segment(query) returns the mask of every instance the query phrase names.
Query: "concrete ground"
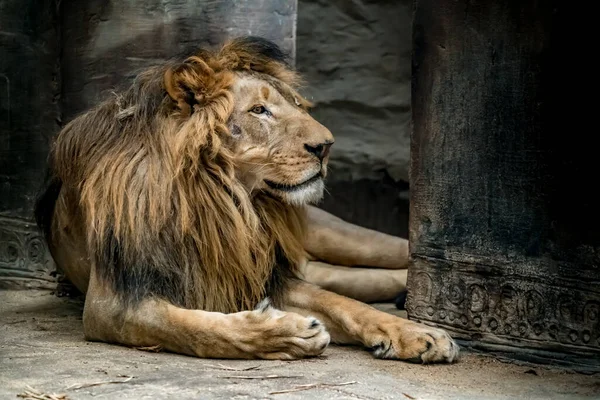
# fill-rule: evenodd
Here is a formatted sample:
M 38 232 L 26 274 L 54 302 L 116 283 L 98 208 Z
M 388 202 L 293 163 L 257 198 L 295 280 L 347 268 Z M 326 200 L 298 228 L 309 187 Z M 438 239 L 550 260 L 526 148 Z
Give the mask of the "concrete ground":
M 396 361 L 375 360 L 370 354 L 357 348 L 330 346 L 322 357 L 292 362 L 270 361 L 242 361 L 201 359 L 165 353 L 156 353 L 107 344 L 85 342 L 82 336 L 81 301 L 52 295 L 42 291 L 0 291 L 0 399 L 13 399 L 29 390 L 38 399 L 187 399 L 427 399 L 571 399 L 600 398 L 600 376 L 579 374 L 555 368 L 501 362 L 491 357 L 464 351 L 460 361 L 453 365 L 414 365 Z M 64 394 L 66 397 L 51 397 L 52 394 Z

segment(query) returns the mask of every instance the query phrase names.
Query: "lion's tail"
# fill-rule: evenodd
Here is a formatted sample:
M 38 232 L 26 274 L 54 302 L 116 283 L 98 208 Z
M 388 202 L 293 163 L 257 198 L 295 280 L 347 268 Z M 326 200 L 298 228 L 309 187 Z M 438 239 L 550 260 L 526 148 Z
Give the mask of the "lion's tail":
M 51 175 L 46 181 L 47 183 L 45 189 L 39 197 L 37 198 L 34 211 L 35 219 L 38 226 L 43 232 L 46 239 L 49 243 L 50 238 L 52 219 L 57 200 L 62 187 L 62 180 L 58 177 Z

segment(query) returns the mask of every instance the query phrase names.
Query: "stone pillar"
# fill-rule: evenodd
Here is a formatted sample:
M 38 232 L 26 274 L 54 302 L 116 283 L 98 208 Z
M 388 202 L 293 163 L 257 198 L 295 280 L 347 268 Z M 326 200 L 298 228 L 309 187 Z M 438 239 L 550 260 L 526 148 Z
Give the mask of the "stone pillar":
M 514 356 L 579 363 L 586 357 L 599 359 L 600 346 L 600 194 L 597 188 L 597 148 L 595 142 L 595 113 L 581 95 L 590 78 L 584 65 L 571 59 L 573 43 L 581 39 L 566 18 L 567 3 L 528 1 L 417 0 L 414 19 L 413 88 L 413 132 L 412 137 L 410 235 L 413 264 L 409 272 L 407 309 L 410 318 L 441 325 L 471 344 L 495 351 L 514 351 Z
M 56 0 L 0 0 L 0 288 L 27 285 L 46 286 L 55 279 L 49 275 L 52 266 L 52 262 L 32 220 L 32 214 L 36 195 L 43 182 L 49 139 L 58 128 L 60 113 L 59 107 L 60 73 L 59 66 L 58 6 Z

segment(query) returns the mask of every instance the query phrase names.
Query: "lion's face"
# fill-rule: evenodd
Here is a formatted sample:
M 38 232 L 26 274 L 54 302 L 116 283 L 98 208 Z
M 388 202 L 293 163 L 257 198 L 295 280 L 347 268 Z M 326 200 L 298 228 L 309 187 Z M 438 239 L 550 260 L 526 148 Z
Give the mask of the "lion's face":
M 235 107 L 228 124 L 231 137 L 230 146 L 236 155 L 239 167 L 238 176 L 251 191 L 266 190 L 287 203 L 298 205 L 319 201 L 323 194 L 330 148 L 334 141 L 330 131 L 310 116 L 303 106 L 307 103 L 295 90 L 279 81 L 265 77 L 241 73 L 236 75 L 233 90 Z

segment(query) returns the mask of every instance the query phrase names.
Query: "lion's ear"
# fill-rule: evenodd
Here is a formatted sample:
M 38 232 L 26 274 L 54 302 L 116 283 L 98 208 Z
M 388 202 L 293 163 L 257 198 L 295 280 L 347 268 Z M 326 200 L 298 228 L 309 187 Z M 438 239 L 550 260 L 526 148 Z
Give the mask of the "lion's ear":
M 183 63 L 178 66 L 169 67 L 164 74 L 164 86 L 168 94 L 184 115 L 190 115 L 194 110 L 195 104 L 202 104 L 207 91 L 207 85 L 215 73 L 200 57 L 190 57 Z

